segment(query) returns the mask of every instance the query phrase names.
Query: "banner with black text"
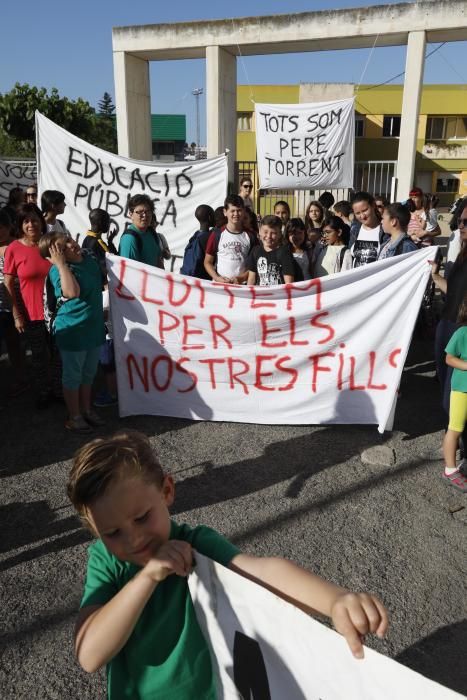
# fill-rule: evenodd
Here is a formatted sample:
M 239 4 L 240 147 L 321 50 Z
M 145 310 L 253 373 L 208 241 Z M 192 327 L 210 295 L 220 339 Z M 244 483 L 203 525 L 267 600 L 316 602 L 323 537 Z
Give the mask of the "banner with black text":
M 397 390 L 419 308 L 430 272 L 429 259 L 434 259 L 437 248 L 429 248 L 318 279 L 272 287 L 259 287 L 210 282 L 174 274 L 115 256 L 108 256 L 109 285 L 121 415 L 150 414 L 205 420 L 249 422 L 271 424 L 376 424 L 381 432 L 391 424 Z
M 89 211 L 94 208 L 104 208 L 112 218 L 111 228 L 121 234 L 128 220 L 127 204 L 130 197 L 136 194 L 146 194 L 154 201 L 159 231 L 166 236 L 172 254 L 181 256 L 190 237 L 200 226 L 194 215 L 196 207 L 200 204 L 208 204 L 214 208 L 223 205 L 227 189 L 227 158 L 224 154 L 212 159 L 188 162 L 135 161 L 100 149 L 76 137 L 36 111 L 36 129 L 38 176 L 39 191 L 55 189 L 63 192 L 68 206 L 63 218 L 73 237 L 84 234 L 89 228 Z
M 10 190 L 18 186 L 25 191 L 29 185 L 35 184 L 37 176 L 35 161 L 30 163 L 24 162 L 8 162 L 0 160 L 0 207 L 6 206 Z
M 354 164 L 354 121 L 354 98 L 336 101 L 296 104 L 255 104 L 257 156 L 260 188 L 265 189 L 273 188 L 298 190 L 305 189 L 344 188 L 353 186 Z

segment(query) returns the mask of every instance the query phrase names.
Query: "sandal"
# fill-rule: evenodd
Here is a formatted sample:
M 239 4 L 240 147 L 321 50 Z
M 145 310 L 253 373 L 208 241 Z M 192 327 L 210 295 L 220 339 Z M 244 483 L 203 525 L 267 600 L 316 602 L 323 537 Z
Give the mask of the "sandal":
M 442 478 L 447 480 L 456 488 L 463 492 L 467 492 L 467 477 L 458 469 L 452 474 L 448 476 L 443 472 Z
M 83 417 L 89 426 L 96 427 L 102 427 L 106 425 L 106 421 L 102 418 L 94 411 L 90 409 L 90 411 L 83 413 Z

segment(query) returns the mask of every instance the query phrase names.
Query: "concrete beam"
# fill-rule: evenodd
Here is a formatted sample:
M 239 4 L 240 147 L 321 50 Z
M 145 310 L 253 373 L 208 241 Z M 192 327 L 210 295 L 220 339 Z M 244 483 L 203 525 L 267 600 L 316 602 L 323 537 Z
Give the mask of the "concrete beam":
M 215 157 L 229 148 L 229 181 L 233 183 L 234 175 L 234 165 L 236 158 L 236 110 L 237 88 L 236 57 L 217 46 L 206 46 L 206 98 L 207 108 L 206 112 L 207 126 L 207 157 Z
M 406 59 L 406 64 L 402 106 L 397 169 L 397 189 L 396 196 L 398 200 L 406 199 L 413 184 L 416 153 L 416 145 L 420 104 L 424 70 L 426 39 L 425 32 L 421 31 L 409 32 Z
M 467 23 L 467 2 L 463 0 L 421 0 L 423 1 L 388 5 L 376 5 L 358 8 L 218 20 L 147 25 L 113 28 L 113 51 L 125 51 L 149 60 L 162 60 L 192 58 L 204 58 L 206 46 L 220 46 L 233 55 L 250 55 L 346 49 L 371 47 L 378 36 L 377 46 L 402 45 L 407 43 L 409 31 L 426 31 L 428 42 L 465 40 Z
M 140 160 L 152 160 L 151 113 L 149 70 L 148 62 L 132 55 L 119 51 L 114 53 L 114 75 L 117 130 L 119 155 Z

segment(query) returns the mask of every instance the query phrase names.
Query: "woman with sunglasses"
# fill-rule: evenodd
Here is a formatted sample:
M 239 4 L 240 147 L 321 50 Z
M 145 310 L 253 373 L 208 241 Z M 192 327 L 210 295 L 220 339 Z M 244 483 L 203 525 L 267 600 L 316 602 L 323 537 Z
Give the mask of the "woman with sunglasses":
M 449 341 L 457 329 L 457 321 L 460 308 L 467 293 L 467 203 L 459 217 L 458 222 L 461 240 L 461 248 L 456 260 L 445 277 L 439 274 L 439 263 L 435 261 L 429 261 L 432 268 L 432 278 L 435 284 L 445 295 L 445 302 L 436 331 L 435 344 L 435 356 L 438 376 L 442 393 L 442 406 L 449 417 L 449 410 L 451 386 L 452 367 L 447 365 L 445 349 Z M 467 457 L 467 430 L 465 427 L 461 439 L 461 456 Z
M 251 196 L 253 192 L 253 183 L 251 177 L 243 177 L 240 182 L 239 194 L 243 199 L 245 207 L 250 207 L 254 212 L 254 204 Z

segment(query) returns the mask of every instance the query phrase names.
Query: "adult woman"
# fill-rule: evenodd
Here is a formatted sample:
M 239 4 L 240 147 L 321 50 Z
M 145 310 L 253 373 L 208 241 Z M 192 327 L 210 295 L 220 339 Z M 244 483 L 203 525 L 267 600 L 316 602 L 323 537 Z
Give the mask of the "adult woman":
M 457 328 L 456 323 L 459 310 L 467 291 L 467 204 L 460 215 L 458 222 L 461 240 L 461 249 L 459 254 L 446 277 L 441 276 L 438 271 L 439 265 L 436 261 L 430 261 L 432 268 L 432 278 L 435 284 L 446 296 L 444 307 L 436 330 L 435 345 L 435 356 L 438 376 L 441 386 L 443 408 L 449 416 L 449 401 L 451 386 L 452 367 L 447 366 L 445 360 L 445 347 Z M 464 455 L 467 449 L 467 429 L 463 430 L 462 439 Z
M 251 177 L 243 177 L 240 182 L 239 193 L 238 193 L 243 199 L 245 207 L 249 207 L 254 211 L 254 204 L 251 196 L 253 192 L 253 183 Z
M 35 204 L 25 204 L 19 209 L 17 217 L 17 226 L 20 238 L 8 245 L 5 254 L 4 271 L 5 285 L 11 299 L 15 328 L 20 334 L 24 333 L 32 354 L 33 376 L 37 392 L 37 407 L 42 408 L 47 405 L 49 398 L 49 359 L 47 334 L 44 322 L 43 296 L 44 282 L 51 265 L 39 255 L 38 242 L 41 235 L 46 232 L 47 225 L 41 212 Z M 19 292 L 15 281 L 16 277 L 19 281 Z
M 321 203 L 315 200 L 310 202 L 307 208 L 305 216 L 305 226 L 309 242 L 313 244 L 317 243 L 320 239 L 322 235 L 322 231 L 324 220 L 324 209 Z

